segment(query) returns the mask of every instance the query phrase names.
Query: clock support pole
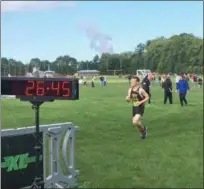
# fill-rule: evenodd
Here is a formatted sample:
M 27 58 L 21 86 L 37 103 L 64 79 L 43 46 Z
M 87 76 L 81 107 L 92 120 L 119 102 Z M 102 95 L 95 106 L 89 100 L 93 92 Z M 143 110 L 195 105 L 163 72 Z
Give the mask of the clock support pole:
M 36 178 L 35 176 L 34 181 L 31 186 L 31 189 L 44 189 L 44 182 L 40 170 L 40 154 L 42 150 L 41 144 L 42 142 L 40 140 L 40 135 L 39 118 L 39 111 L 40 105 L 44 103 L 45 102 L 35 101 L 30 101 L 32 105 L 32 109 L 34 109 L 35 113 L 35 120 L 36 130 L 35 134 L 36 140 L 36 144 L 34 148 L 35 148 L 36 154 L 36 171 L 37 169 Z

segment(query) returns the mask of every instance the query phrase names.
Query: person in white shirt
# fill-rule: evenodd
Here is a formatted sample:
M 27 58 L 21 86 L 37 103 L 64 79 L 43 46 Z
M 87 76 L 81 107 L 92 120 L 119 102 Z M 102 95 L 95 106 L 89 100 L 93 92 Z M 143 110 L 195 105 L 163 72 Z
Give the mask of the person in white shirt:
M 85 86 L 87 85 L 87 81 L 85 75 L 83 78 L 83 82 Z
M 104 86 L 108 85 L 107 84 L 107 79 L 108 78 L 104 77 Z
M 180 76 L 176 74 L 176 79 L 175 77 L 176 82 L 175 80 L 176 84 L 176 88 L 177 88 L 179 80 L 181 79 L 181 76 Z
M 91 87 L 94 88 L 95 86 L 94 82 L 95 78 L 95 76 L 93 76 L 91 82 Z

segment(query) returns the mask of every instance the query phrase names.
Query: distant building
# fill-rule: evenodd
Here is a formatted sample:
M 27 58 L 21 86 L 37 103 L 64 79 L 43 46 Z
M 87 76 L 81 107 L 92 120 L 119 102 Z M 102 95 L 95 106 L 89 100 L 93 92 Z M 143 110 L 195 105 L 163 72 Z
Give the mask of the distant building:
M 49 71 L 45 71 L 43 74 L 47 77 L 53 77 L 55 75 L 55 71 L 53 71 L 47 70 Z
M 25 77 L 34 77 L 32 73 L 28 72 L 25 74 Z
M 84 76 L 97 76 L 101 73 L 97 70 L 81 70 L 77 72 L 79 77 Z
M 40 77 L 41 78 L 46 76 L 47 77 L 54 77 L 55 73 L 55 72 L 50 70 L 44 71 L 40 71 L 39 67 L 35 67 L 37 66 L 33 67 L 33 69 L 32 73 L 27 72 L 25 76 L 28 77 Z
M 39 67 L 35 66 L 34 66 L 32 71 L 32 75 L 35 77 L 40 77 L 41 74 L 40 73 Z

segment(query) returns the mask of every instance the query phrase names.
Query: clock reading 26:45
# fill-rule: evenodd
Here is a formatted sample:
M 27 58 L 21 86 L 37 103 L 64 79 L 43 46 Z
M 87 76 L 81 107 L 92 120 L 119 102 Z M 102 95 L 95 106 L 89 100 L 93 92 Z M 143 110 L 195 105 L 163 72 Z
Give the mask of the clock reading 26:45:
M 22 100 L 29 101 L 34 101 L 38 100 L 42 101 L 59 100 L 78 100 L 79 98 L 79 83 L 78 79 L 68 78 L 44 78 L 12 77 L 1 77 L 1 95 L 14 95 Z
M 70 97 L 72 94 L 72 86 L 71 82 L 67 81 L 40 81 L 28 80 L 26 84 L 25 91 L 25 96 L 48 96 L 65 97 Z
M 26 86 L 25 91 L 25 95 L 28 96 L 51 96 L 66 97 L 70 97 L 71 95 L 71 82 L 67 81 L 38 81 L 28 80 Z

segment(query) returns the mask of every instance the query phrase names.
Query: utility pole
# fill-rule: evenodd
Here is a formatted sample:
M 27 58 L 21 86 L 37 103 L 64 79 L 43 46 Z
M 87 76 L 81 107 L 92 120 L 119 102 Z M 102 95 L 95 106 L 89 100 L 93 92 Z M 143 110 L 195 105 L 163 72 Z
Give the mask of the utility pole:
M 50 71 L 50 64 L 48 62 L 48 71 Z
M 10 73 L 10 62 L 8 62 L 9 70 L 9 75 Z

